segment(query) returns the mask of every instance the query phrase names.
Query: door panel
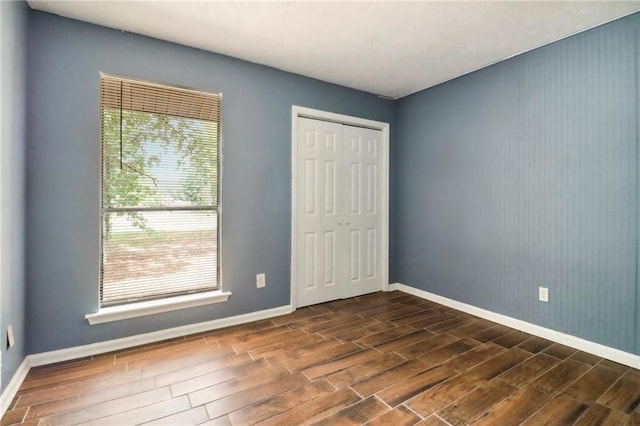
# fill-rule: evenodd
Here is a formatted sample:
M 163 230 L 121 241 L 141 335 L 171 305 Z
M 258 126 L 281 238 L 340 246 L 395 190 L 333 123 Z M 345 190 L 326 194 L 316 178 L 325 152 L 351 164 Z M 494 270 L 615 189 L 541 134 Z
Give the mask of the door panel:
M 372 214 L 376 214 L 377 210 L 377 194 L 376 190 L 377 186 L 377 178 L 378 168 L 376 164 L 367 164 L 367 169 L 366 180 L 367 178 L 366 187 L 367 189 L 365 202 L 367 213 Z
M 349 189 L 350 187 L 348 204 L 350 207 L 350 212 L 352 215 L 356 215 L 360 214 L 361 188 L 360 179 L 361 171 L 361 165 L 357 163 L 350 163 L 349 166 L 350 172 L 349 176 L 350 180 Z
M 305 210 L 305 215 L 317 215 L 316 204 L 317 170 L 317 160 L 308 158 L 304 160 L 304 188 Z
M 337 206 L 336 191 L 336 182 L 337 166 L 335 160 L 325 160 L 325 169 L 324 173 L 325 179 L 325 189 L 324 214 L 335 215 Z
M 376 278 L 377 253 L 377 234 L 376 229 L 370 227 L 367 231 L 366 241 L 365 246 L 367 251 L 366 256 L 366 278 L 371 279 Z
M 350 236 L 349 243 L 348 257 L 350 266 L 350 274 L 349 279 L 351 283 L 358 282 L 360 279 L 360 238 L 360 231 L 357 229 L 351 229 L 349 232 Z
M 317 278 L 317 258 L 316 251 L 317 253 L 316 233 L 305 233 L 304 250 L 305 255 L 304 258 L 304 281 L 306 289 L 317 289 L 317 284 L 316 280 Z
M 336 231 L 325 231 L 324 234 L 325 239 L 324 244 L 325 253 L 324 260 L 324 286 L 334 286 L 336 283 L 335 271 L 336 261 Z

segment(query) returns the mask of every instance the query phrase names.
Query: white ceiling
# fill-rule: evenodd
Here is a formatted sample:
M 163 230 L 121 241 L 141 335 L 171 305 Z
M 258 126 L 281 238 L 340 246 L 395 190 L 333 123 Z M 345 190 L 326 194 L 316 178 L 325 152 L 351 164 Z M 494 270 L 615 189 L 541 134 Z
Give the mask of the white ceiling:
M 199 48 L 388 97 L 399 98 L 595 26 L 640 10 L 640 1 L 549 1 L 545 2 L 513 1 L 492 2 L 478 1 L 457 2 L 337 1 L 145 1 L 29 0 L 28 4 L 34 9 Z

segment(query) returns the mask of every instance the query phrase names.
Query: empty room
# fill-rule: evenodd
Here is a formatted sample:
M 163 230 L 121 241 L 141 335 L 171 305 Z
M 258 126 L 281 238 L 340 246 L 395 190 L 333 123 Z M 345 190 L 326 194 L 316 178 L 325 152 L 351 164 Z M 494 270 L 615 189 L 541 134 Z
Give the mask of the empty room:
M 0 425 L 281 425 L 640 425 L 640 1 L 467 1 L 170 1 L 0 0 Z

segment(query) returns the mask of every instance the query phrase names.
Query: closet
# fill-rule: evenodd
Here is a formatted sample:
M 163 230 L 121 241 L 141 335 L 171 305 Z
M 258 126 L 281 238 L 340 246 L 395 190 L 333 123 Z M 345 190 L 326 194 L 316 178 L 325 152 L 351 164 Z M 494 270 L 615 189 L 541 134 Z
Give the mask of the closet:
M 382 290 L 381 262 L 387 262 L 382 253 L 383 223 L 383 190 L 382 167 L 383 156 L 382 131 L 373 129 L 301 117 L 297 117 L 294 156 L 294 200 L 293 212 L 295 216 L 294 245 L 296 252 L 292 275 L 294 282 L 297 307 L 305 306 Z

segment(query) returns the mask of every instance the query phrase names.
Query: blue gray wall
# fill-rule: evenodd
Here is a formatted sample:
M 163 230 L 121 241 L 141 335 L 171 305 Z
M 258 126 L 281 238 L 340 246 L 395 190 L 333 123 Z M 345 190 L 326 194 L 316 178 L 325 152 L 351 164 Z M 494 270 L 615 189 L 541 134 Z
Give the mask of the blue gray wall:
M 638 71 L 640 15 L 636 14 L 402 99 L 397 105 L 395 151 L 395 241 L 391 275 L 396 281 L 463 302 L 623 350 L 640 354 L 637 270 L 638 202 Z M 550 303 L 537 302 L 537 286 L 549 287 Z
M 0 3 L 0 48 L 2 69 L 0 73 L 1 112 L 0 137 L 1 162 L 0 167 L 0 204 L 2 209 L 0 275 L 0 349 L 2 353 L 2 389 L 4 389 L 26 355 L 25 294 L 24 265 L 24 227 L 25 205 L 24 195 L 26 131 L 26 88 L 27 56 L 26 52 L 28 21 L 28 8 L 25 2 L 4 2 Z M 9 324 L 13 326 L 16 345 L 7 351 L 6 328 Z
M 34 353 L 85 344 L 287 305 L 290 301 L 291 109 L 292 104 L 388 122 L 394 121 L 394 103 L 375 96 L 222 56 L 38 12 L 31 12 L 29 26 L 29 72 L 27 177 L 28 333 L 28 353 Z M 222 285 L 234 295 L 225 303 L 90 327 L 83 315 L 97 311 L 98 302 L 99 132 L 99 71 L 136 78 L 173 84 L 223 93 L 223 132 Z M 255 273 L 267 274 L 267 288 L 255 289 Z

